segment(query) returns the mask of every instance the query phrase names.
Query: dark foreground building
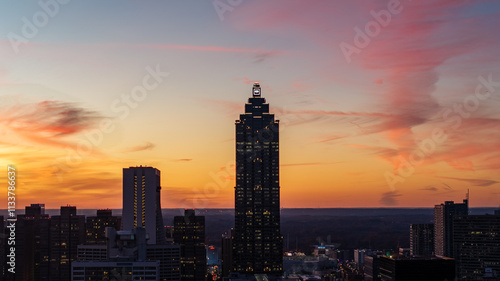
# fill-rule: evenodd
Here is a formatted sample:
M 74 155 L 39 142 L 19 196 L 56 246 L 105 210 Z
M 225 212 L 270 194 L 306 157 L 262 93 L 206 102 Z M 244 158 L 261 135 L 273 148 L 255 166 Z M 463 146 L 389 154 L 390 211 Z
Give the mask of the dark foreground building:
M 195 216 L 195 210 L 185 210 L 185 216 L 174 216 L 174 242 L 180 245 L 181 251 L 181 281 L 206 281 L 207 266 L 205 242 L 205 216 Z
M 235 199 L 235 223 L 233 245 L 233 271 L 248 275 L 259 274 L 266 274 L 270 276 L 281 276 L 283 272 L 283 261 L 282 254 L 283 248 L 282 236 L 280 232 L 280 196 L 279 173 L 279 121 L 274 119 L 274 114 L 269 114 L 269 105 L 261 95 L 261 89 L 259 84 L 255 83 L 252 90 L 252 96 L 245 105 L 245 113 L 240 115 L 240 119 L 236 121 L 236 176 Z
M 500 280 L 500 215 L 470 215 L 456 217 L 453 222 L 453 241 L 454 257 L 457 262 L 457 274 L 458 280 L 476 281 L 489 280 Z
M 380 257 L 378 261 L 378 272 L 380 275 L 380 279 L 373 279 L 371 280 L 392 281 L 442 281 L 446 280 L 450 281 L 455 280 L 455 260 L 450 258 L 439 258 L 435 257 L 429 258 L 411 258 L 395 259 L 388 257 Z

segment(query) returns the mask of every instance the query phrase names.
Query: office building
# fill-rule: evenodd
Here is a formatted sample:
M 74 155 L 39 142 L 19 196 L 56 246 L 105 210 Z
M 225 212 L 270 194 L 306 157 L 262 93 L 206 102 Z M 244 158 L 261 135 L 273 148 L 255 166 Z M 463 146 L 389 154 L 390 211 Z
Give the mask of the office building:
M 262 96 L 260 84 L 255 83 L 252 89 L 252 96 L 245 105 L 245 113 L 240 115 L 240 119 L 236 121 L 236 175 L 235 198 L 235 224 L 233 240 L 233 271 L 246 275 L 263 274 L 276 277 L 283 275 L 283 239 L 280 233 L 280 196 L 279 173 L 279 121 L 274 119 L 274 114 L 269 114 L 269 105 Z
M 410 256 L 432 256 L 434 252 L 434 224 L 410 224 Z
M 76 214 L 76 207 L 72 206 L 63 206 L 60 210 L 60 215 L 52 216 L 50 230 L 50 281 L 66 281 L 71 279 L 71 263 L 77 259 L 77 245 L 85 243 L 85 216 Z
M 452 243 L 453 231 L 453 218 L 456 216 L 468 215 L 468 199 L 464 199 L 462 203 L 455 203 L 452 201 L 447 201 L 444 203 L 435 206 L 434 211 L 434 239 L 435 255 L 438 256 L 453 257 L 453 247 Z
M 379 261 L 381 256 L 379 255 L 365 255 L 364 258 L 363 268 L 364 278 L 365 281 L 380 281 L 381 275 L 380 277 L 379 266 Z
M 105 233 L 107 240 L 107 245 L 102 245 L 98 244 L 92 245 L 80 245 L 78 248 L 78 262 L 73 262 L 73 277 L 81 276 L 84 270 L 86 276 L 100 276 L 107 273 L 106 277 L 113 276 L 106 272 L 118 266 L 122 269 L 141 267 L 150 267 L 148 275 L 146 279 L 140 279 L 141 269 L 133 274 L 138 277 L 132 280 L 146 280 L 177 281 L 181 281 L 180 266 L 180 246 L 176 244 L 147 244 L 149 238 L 144 228 L 137 228 L 130 230 L 117 231 L 115 228 L 107 227 Z M 145 262 L 152 262 L 158 265 L 158 271 L 152 280 L 152 272 L 156 270 L 152 266 L 148 266 Z M 130 274 L 125 276 L 132 278 Z M 87 280 L 95 280 L 93 279 L 84 279 Z
M 457 274 L 458 280 L 500 280 L 500 215 L 470 215 L 468 216 L 456 216 L 453 222 L 453 241 L 454 257 L 457 263 Z
M 160 261 L 160 266 L 159 281 L 181 281 L 181 252 L 180 245 L 176 244 L 148 244 L 146 248 L 146 260 L 151 261 Z
M 25 206 L 25 215 L 18 215 L 18 219 L 16 227 L 16 252 L 18 261 L 16 264 L 16 280 L 24 281 L 39 280 L 48 280 L 50 256 L 50 237 L 49 237 L 51 221 L 49 215 L 45 214 L 45 208 L 44 204 L 32 204 L 29 206 Z
M 152 167 L 141 166 L 137 167 L 123 168 L 123 212 L 122 217 L 124 230 L 130 230 L 139 227 L 145 228 L 146 232 L 149 236 L 148 244 L 165 244 L 166 242 L 161 207 L 161 198 L 160 171 Z
M 77 260 L 80 261 L 103 261 L 108 259 L 107 251 L 107 247 L 106 244 L 94 244 L 90 245 L 78 245 L 77 248 Z
M 174 242 L 180 245 L 181 251 L 181 280 L 186 281 L 206 281 L 207 265 L 205 243 L 205 216 L 195 216 L 195 210 L 185 210 L 184 216 L 174 216 Z
M 112 210 L 108 209 L 99 209 L 96 216 L 91 216 L 87 217 L 86 226 L 86 244 L 90 245 L 97 244 L 106 244 L 105 229 L 107 227 L 112 227 L 120 231 L 121 225 L 121 216 L 112 216 Z

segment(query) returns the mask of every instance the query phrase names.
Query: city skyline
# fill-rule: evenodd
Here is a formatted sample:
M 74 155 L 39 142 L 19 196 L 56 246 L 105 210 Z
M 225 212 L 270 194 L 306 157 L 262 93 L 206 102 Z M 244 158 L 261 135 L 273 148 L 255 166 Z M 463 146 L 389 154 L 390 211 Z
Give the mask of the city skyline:
M 232 6 L 216 6 L 218 2 L 186 3 L 180 2 L 156 3 L 146 6 L 131 2 L 100 2 L 98 12 L 93 5 L 75 1 L 48 7 L 35 3 L 14 2 L 0 4 L 0 151 L 0 166 L 15 165 L 17 169 L 17 208 L 43 202 L 48 210 L 69 204 L 81 208 L 121 208 L 122 168 L 141 165 L 154 167 L 163 172 L 161 207 L 166 208 L 234 208 L 235 156 L 234 121 L 244 109 L 243 103 L 249 97 L 252 84 L 259 80 L 271 111 L 280 122 L 281 150 L 280 170 L 281 208 L 372 207 L 430 207 L 450 199 L 459 201 L 470 188 L 470 207 L 498 207 L 500 203 L 499 153 L 500 119 L 497 109 L 500 101 L 499 34 L 491 29 L 500 23 L 500 3 L 490 1 L 474 2 L 390 1 L 381 2 L 351 1 L 328 3 L 242 1 Z M 47 22 L 39 24 L 43 17 L 33 17 L 47 13 Z M 7 202 L 3 192 L 0 199 Z

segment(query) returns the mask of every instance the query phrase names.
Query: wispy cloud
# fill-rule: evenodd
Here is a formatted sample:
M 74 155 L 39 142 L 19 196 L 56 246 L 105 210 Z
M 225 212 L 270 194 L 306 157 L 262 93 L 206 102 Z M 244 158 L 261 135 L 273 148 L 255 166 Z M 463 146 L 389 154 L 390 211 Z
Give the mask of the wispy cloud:
M 155 146 L 154 144 L 150 142 L 146 142 L 146 143 L 125 149 L 124 152 L 135 152 L 147 150 L 151 150 L 156 147 Z
M 433 186 L 427 186 L 423 188 L 418 189 L 420 190 L 431 191 L 438 191 L 438 188 Z
M 194 159 L 186 158 L 182 158 L 180 159 L 174 159 L 175 162 L 189 162 L 193 160 Z
M 484 187 L 493 185 L 499 183 L 500 183 L 499 181 L 483 179 L 468 179 L 464 178 L 448 177 L 441 177 L 439 178 L 461 181 L 469 183 L 472 185 L 477 186 L 484 186 Z
M 58 101 L 44 101 L 36 103 L 17 104 L 8 106 L 0 106 L 0 124 L 9 131 L 33 142 L 44 145 L 61 146 L 71 146 L 71 144 L 63 140 L 65 136 L 73 135 L 94 127 L 102 117 L 99 113 L 84 108 L 76 104 Z

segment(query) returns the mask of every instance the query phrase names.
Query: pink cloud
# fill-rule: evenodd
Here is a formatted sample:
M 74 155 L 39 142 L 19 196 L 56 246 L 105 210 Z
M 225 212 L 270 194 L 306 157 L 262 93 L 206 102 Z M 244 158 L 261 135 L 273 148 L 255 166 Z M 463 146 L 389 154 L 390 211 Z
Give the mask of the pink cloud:
M 64 141 L 63 137 L 76 134 L 93 127 L 102 117 L 98 113 L 80 107 L 74 104 L 56 101 L 42 101 L 42 102 L 26 104 L 18 104 L 10 106 L 0 107 L 0 122 L 4 127 L 21 136 L 38 144 L 59 146 L 63 147 L 73 145 Z

